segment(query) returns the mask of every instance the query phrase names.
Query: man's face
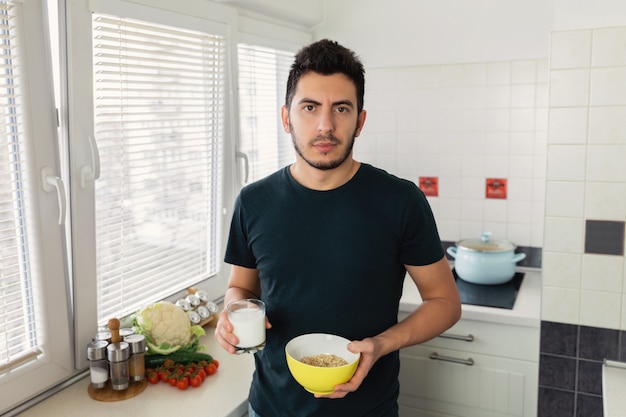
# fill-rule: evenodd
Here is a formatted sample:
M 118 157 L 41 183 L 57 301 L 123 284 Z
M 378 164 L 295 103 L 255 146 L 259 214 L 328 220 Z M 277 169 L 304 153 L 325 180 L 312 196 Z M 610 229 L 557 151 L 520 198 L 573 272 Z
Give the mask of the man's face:
M 353 82 L 343 74 L 322 75 L 314 72 L 309 72 L 301 77 L 297 84 L 294 96 L 290 108 L 283 107 L 281 114 L 284 128 L 286 132 L 291 134 L 295 149 L 299 157 L 312 167 L 322 170 L 328 170 L 338 167 L 351 157 L 352 149 L 355 138 L 359 135 L 365 120 L 365 110 L 358 114 L 357 105 L 356 88 Z

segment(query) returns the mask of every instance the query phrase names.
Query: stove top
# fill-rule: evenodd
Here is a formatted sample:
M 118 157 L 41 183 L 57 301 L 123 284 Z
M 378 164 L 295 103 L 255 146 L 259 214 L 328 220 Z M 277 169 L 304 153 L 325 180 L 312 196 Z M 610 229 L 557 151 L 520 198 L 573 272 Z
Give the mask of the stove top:
M 495 285 L 481 285 L 468 282 L 459 277 L 453 269 L 453 274 L 455 278 L 462 304 L 474 305 L 508 309 L 513 309 L 524 275 L 522 272 L 516 272 L 513 278 L 507 283 Z

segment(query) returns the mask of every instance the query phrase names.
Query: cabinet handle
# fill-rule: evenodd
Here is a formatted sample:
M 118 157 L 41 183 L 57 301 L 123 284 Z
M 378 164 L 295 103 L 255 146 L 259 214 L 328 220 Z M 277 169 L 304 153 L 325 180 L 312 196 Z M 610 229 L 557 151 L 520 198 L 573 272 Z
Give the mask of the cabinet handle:
M 444 333 L 440 335 L 439 336 L 439 337 L 444 338 L 458 340 L 464 341 L 471 342 L 474 340 L 474 336 L 471 334 L 465 335 L 461 335 L 449 333 Z
M 436 352 L 434 352 L 429 355 L 430 359 L 434 360 L 438 360 L 456 363 L 472 366 L 474 365 L 474 361 L 472 358 L 464 359 L 457 358 L 446 356 L 440 355 Z

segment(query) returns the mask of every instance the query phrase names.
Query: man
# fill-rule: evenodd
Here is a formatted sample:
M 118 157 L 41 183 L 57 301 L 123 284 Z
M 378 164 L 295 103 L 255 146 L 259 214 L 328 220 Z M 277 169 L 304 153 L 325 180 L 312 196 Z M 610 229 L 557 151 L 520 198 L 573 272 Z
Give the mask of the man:
M 460 317 L 460 301 L 450 268 L 445 258 L 432 213 L 425 197 L 414 184 L 353 159 L 352 148 L 364 125 L 367 113 L 363 108 L 364 86 L 364 67 L 353 52 L 332 41 L 323 40 L 305 47 L 297 54 L 289 75 L 285 105 L 280 112 L 284 129 L 291 134 L 297 162 L 257 182 L 244 187 L 236 201 L 225 259 L 232 267 L 224 303 L 246 298 L 261 298 L 267 305 L 267 337 L 265 349 L 255 354 L 256 367 L 249 397 L 251 416 L 272 417 L 300 416 L 341 417 L 397 417 L 399 349 L 429 340 L 452 326 Z M 284 350 L 285 344 L 297 335 L 314 332 L 334 333 L 352 340 L 348 350 L 362 354 L 359 366 L 351 380 L 335 387 L 334 392 L 323 396 L 310 394 L 297 384 L 288 371 Z M 423 302 L 416 311 L 398 324 L 397 316 L 404 278 L 407 271 L 420 292 Z M 221 312 L 215 335 L 221 346 L 232 354 L 237 340 L 225 312 Z

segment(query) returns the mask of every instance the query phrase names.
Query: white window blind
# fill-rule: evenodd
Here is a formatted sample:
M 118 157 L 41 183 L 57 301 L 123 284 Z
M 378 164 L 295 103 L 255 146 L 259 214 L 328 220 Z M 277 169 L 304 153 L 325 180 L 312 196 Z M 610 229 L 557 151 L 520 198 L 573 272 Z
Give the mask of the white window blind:
M 248 182 L 259 179 L 294 161 L 294 154 L 291 137 L 284 132 L 280 117 L 280 108 L 284 104 L 287 78 L 294 57 L 294 53 L 271 48 L 242 44 L 238 44 L 240 141 L 238 147 L 239 151 L 246 154 L 248 158 L 249 169 Z
M 11 3 L 0 2 L 0 55 L 1 59 L 0 72 L 0 139 L 3 151 L 0 163 L 0 374 L 34 357 L 41 352 L 39 348 L 39 335 L 36 329 L 35 316 L 35 303 L 33 291 L 33 275 L 31 269 L 31 234 L 32 220 L 29 214 L 33 209 L 32 188 L 37 182 L 29 175 L 32 171 L 31 160 L 29 156 L 23 110 L 24 106 L 23 81 L 20 51 L 20 40 L 17 36 L 16 20 Z
M 219 246 L 224 130 L 226 50 L 224 38 L 216 35 L 94 13 L 93 21 L 95 137 L 100 159 L 101 176 L 96 182 L 96 226 L 98 321 L 101 325 L 111 318 L 132 312 L 151 300 L 156 301 L 217 273 L 221 254 Z

